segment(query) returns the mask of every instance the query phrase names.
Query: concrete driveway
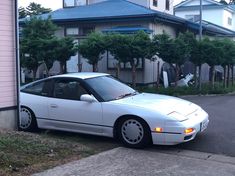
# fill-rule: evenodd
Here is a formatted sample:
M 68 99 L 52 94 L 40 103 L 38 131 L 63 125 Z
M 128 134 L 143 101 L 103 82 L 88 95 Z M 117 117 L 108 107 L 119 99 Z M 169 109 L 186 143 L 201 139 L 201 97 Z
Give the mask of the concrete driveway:
M 183 98 L 196 103 L 206 110 L 210 116 L 210 123 L 207 131 L 198 136 L 194 141 L 174 146 L 156 146 L 143 150 L 137 150 L 124 148 L 120 147 L 109 151 L 61 166 L 56 167 L 52 169 L 35 175 L 36 176 L 81 176 L 101 175 L 104 176 L 127 176 L 131 175 L 140 176 L 146 175 L 147 176 L 169 176 L 186 176 L 190 175 L 195 176 L 222 176 L 235 176 L 235 96 L 229 95 L 225 96 L 203 96 L 187 97 Z
M 226 95 L 224 96 L 205 96 L 185 97 L 185 99 L 189 100 L 199 105 L 209 113 L 210 123 L 207 130 L 203 133 L 199 135 L 196 139 L 188 143 L 181 144 L 174 147 L 185 149 L 213 153 L 226 155 L 235 157 L 235 95 Z
M 186 151 L 171 151 L 169 154 L 164 151 L 158 151 L 138 150 L 123 148 L 117 148 L 112 150 L 80 160 L 61 166 L 56 167 L 50 170 L 34 175 L 35 176 L 91 176 L 95 175 L 102 176 L 189 176 L 235 176 L 235 159 L 231 157 L 227 157 L 215 155 L 205 153 Z

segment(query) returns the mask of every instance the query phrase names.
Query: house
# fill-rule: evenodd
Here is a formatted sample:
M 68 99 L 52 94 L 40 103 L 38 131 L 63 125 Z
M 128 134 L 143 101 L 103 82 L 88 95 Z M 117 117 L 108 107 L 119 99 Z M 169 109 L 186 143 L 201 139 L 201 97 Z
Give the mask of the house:
M 17 55 L 17 29 L 17 25 L 16 21 L 17 17 L 17 1 L 9 0 L 0 1 L 0 98 L 0 128 L 7 129 L 13 129 L 16 127 L 18 107 L 19 98 L 18 89 L 17 68 L 18 70 Z
M 63 0 L 63 8 L 40 16 L 42 18 L 46 18 L 50 16 L 53 22 L 61 28 L 55 34 L 60 37 L 69 36 L 73 36 L 75 42 L 80 43 L 91 31 L 108 32 L 116 32 L 126 34 L 130 34 L 142 30 L 148 33 L 151 37 L 155 34 L 161 34 L 164 32 L 168 34 L 172 37 L 176 37 L 179 32 L 184 32 L 188 30 L 197 34 L 199 29 L 199 24 L 192 22 L 192 21 L 177 17 L 173 15 L 173 0 Z M 158 61 L 161 69 L 163 62 L 160 58 L 156 61 L 150 61 L 146 59 L 141 61 L 137 70 L 137 83 L 144 84 L 150 84 L 156 82 L 159 69 L 158 68 Z M 67 63 L 67 72 L 92 71 L 92 68 L 81 55 L 78 54 L 72 57 Z M 108 53 L 106 53 L 98 64 L 99 72 L 106 72 L 115 75 L 115 59 Z M 220 27 L 211 27 L 203 26 L 204 33 L 211 36 L 234 34 L 234 32 Z M 130 65 L 123 63 L 120 75 L 120 79 L 126 82 L 131 82 L 131 76 Z M 51 74 L 57 74 L 59 71 L 58 64 L 55 63 L 53 67 L 50 71 Z M 20 21 L 23 26 L 25 18 Z
M 235 31 L 235 10 L 234 5 L 226 5 L 218 2 L 214 0 L 202 0 L 202 20 L 206 23 L 210 23 L 216 25 Z M 195 22 L 199 20 L 199 18 L 200 0 L 185 0 L 179 4 L 174 7 L 174 12 L 176 16 L 187 19 L 188 20 L 195 21 Z

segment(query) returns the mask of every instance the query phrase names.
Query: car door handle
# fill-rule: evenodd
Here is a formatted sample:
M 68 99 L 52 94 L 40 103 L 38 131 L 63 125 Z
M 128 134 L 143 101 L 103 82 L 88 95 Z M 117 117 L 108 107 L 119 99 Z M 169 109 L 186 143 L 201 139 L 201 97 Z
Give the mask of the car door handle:
M 50 107 L 52 108 L 56 108 L 59 107 L 55 104 L 51 104 Z

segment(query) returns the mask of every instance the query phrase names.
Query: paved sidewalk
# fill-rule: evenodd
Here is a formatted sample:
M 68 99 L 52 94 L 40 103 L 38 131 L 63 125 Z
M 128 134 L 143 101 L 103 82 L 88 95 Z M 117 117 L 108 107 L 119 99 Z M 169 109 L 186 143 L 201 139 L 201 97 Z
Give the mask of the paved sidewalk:
M 83 159 L 60 166 L 54 168 L 38 174 L 34 174 L 34 176 L 103 176 L 190 176 L 235 176 L 235 158 L 231 157 L 227 157 L 222 155 L 216 155 L 207 153 L 197 152 L 185 150 L 158 150 L 154 149 L 138 150 L 123 148 L 122 147 L 111 150 Z

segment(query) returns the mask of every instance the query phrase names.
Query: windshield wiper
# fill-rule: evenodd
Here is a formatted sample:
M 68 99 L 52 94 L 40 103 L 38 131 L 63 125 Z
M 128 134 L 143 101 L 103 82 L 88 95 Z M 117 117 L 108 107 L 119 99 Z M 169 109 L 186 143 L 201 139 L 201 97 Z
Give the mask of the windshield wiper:
M 121 99 L 126 97 L 131 96 L 138 94 L 138 92 L 136 90 L 135 92 L 129 93 L 122 95 L 118 96 L 116 99 L 116 100 Z

